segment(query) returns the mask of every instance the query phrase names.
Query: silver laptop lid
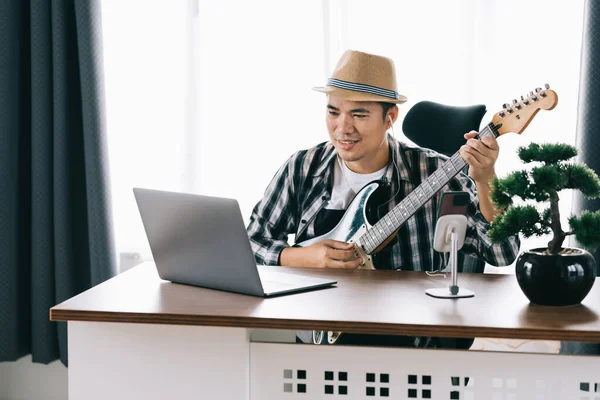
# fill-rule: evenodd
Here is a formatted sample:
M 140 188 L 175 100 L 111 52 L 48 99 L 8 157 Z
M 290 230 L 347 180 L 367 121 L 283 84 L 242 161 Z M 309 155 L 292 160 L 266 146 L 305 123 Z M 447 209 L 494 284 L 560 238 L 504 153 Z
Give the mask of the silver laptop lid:
M 260 296 L 264 293 L 239 206 L 235 199 L 134 188 L 135 196 L 159 276 L 164 280 L 210 288 Z

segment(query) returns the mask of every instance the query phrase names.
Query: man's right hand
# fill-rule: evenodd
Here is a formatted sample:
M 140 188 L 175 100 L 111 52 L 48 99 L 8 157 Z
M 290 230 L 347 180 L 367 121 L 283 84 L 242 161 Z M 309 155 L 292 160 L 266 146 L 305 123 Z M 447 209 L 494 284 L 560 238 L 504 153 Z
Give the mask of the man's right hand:
M 356 269 L 362 265 L 362 259 L 354 254 L 354 243 L 347 243 L 335 240 L 325 240 L 306 247 L 295 247 L 285 248 L 280 255 L 280 264 L 284 266 L 312 267 L 317 268 L 331 268 Z

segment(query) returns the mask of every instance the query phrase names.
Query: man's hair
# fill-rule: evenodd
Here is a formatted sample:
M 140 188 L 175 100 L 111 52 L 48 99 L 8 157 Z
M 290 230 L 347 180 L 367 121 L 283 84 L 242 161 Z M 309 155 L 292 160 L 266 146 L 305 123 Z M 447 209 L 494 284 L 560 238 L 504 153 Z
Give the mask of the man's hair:
M 382 107 L 383 111 L 383 119 L 385 122 L 386 118 L 387 112 L 392 108 L 396 106 L 396 104 L 392 103 L 383 102 L 379 102 L 379 103 Z

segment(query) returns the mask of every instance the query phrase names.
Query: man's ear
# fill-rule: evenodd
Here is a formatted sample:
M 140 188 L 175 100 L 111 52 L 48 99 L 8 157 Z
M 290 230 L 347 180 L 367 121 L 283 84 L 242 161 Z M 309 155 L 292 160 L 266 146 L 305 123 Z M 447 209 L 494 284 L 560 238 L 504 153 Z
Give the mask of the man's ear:
M 389 129 L 392 124 L 395 123 L 399 115 L 399 109 L 397 105 L 395 105 L 395 106 L 389 109 L 388 112 L 388 117 L 386 123 L 389 123 L 391 124 L 387 128 Z M 391 119 L 391 123 L 390 123 L 390 119 Z

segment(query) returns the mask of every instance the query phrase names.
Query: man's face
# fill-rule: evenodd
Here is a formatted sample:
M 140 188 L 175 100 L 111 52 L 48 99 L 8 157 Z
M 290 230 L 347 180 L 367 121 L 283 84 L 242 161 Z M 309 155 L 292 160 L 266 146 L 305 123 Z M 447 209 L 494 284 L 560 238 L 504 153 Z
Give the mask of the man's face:
M 330 138 L 342 159 L 347 163 L 349 167 L 357 172 L 365 168 L 378 165 L 377 161 L 381 159 L 387 160 L 388 150 L 386 132 L 387 127 L 382 115 L 382 106 L 376 102 L 360 102 L 347 100 L 333 96 L 328 96 L 326 123 Z

